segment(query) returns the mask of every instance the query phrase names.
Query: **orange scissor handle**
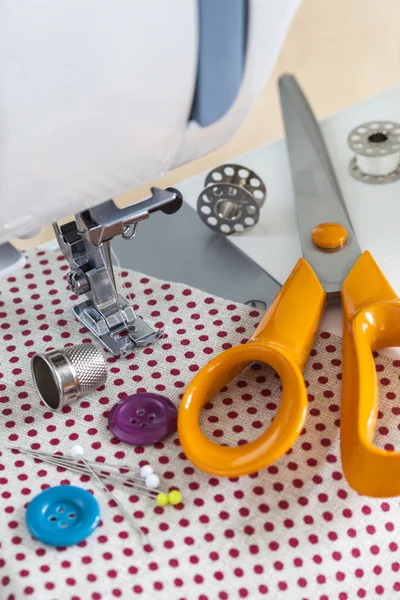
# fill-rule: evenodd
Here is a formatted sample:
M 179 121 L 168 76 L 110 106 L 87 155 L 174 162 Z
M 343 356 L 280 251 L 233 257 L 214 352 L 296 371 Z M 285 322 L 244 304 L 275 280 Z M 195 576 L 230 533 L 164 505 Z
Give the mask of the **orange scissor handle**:
M 343 372 L 341 418 L 341 454 L 344 472 L 349 484 L 361 494 L 376 497 L 386 497 L 400 495 L 400 452 L 393 452 L 378 448 L 373 444 L 379 405 L 379 388 L 372 351 L 385 347 L 400 346 L 400 301 L 369 252 L 365 252 L 356 263 L 343 285 L 342 292 L 343 318 Z
M 254 472 L 272 463 L 288 450 L 300 434 L 306 417 L 307 395 L 302 373 L 314 340 L 320 319 L 326 303 L 326 297 L 322 287 L 312 269 L 304 259 L 300 259 L 252 337 L 248 343 L 229 349 L 213 359 L 197 374 L 187 388 L 179 410 L 178 429 L 181 445 L 189 460 L 199 468 L 214 475 L 233 477 Z M 276 415 L 270 426 L 255 441 L 236 447 L 221 446 L 211 441 L 202 433 L 199 422 L 201 410 L 207 402 L 236 376 L 251 361 L 261 361 L 275 369 L 282 381 L 282 399 Z

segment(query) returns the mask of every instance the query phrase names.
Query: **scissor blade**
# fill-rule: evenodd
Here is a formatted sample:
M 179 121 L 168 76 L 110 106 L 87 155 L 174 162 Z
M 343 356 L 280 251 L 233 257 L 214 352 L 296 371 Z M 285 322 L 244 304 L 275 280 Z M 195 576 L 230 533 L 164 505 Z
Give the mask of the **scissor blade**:
M 290 75 L 283 75 L 279 80 L 279 89 L 296 205 L 296 211 L 304 256 L 313 269 L 327 294 L 329 301 L 339 301 L 341 285 L 361 253 L 327 149 L 318 124 L 306 99 L 295 78 Z M 343 248 L 335 252 L 328 252 L 318 249 L 312 241 L 312 231 L 317 225 L 329 222 L 339 223 L 347 229 L 348 241 Z

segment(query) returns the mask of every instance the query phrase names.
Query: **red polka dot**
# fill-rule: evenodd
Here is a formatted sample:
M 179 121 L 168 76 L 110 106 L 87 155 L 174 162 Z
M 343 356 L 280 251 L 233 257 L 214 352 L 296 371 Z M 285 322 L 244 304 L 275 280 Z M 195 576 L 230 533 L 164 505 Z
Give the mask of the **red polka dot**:
M 34 401 L 23 361 L 32 358 L 37 340 L 49 350 L 57 337 L 69 345 L 91 341 L 87 331 L 72 318 L 65 269 L 69 268 L 64 258 L 57 265 L 42 251 L 40 259 L 48 263 L 40 267 L 34 250 L 32 264 L 2 289 L 0 323 L 7 360 L 0 367 L 0 413 L 8 443 L 65 451 L 65 442 L 79 441 L 97 462 L 127 462 L 135 468 L 150 463 L 156 467 L 166 491 L 174 481 L 181 486 L 185 504 L 179 507 L 155 507 L 133 490 L 123 496 L 135 519 L 149 530 L 149 537 L 162 552 L 139 568 L 125 563 L 139 560 L 133 536 L 116 507 L 109 507 L 115 532 L 101 526 L 93 538 L 78 545 L 84 554 L 75 560 L 67 549 L 56 550 L 63 559 L 57 565 L 46 559 L 47 548 L 38 548 L 32 556 L 41 561 L 36 570 L 42 575 L 42 599 L 61 596 L 56 569 L 63 570 L 63 585 L 72 591 L 83 590 L 69 600 L 121 598 L 128 594 L 189 600 L 189 585 L 199 588 L 193 600 L 212 600 L 213 595 L 206 592 L 207 576 L 212 578 L 215 599 L 231 600 L 235 597 L 299 596 L 299 600 L 331 600 L 331 595 L 341 600 L 372 595 L 383 598 L 400 591 L 397 531 L 395 499 L 375 500 L 357 496 L 345 483 L 338 448 L 341 379 L 340 340 L 325 331 L 318 336 L 305 372 L 309 413 L 299 439 L 278 462 L 249 476 L 227 478 L 209 477 L 192 466 L 180 447 L 177 434 L 156 447 L 124 447 L 107 429 L 108 409 L 114 402 L 139 391 L 156 391 L 167 394 L 177 406 L 192 376 L 223 349 L 246 342 L 261 319 L 259 313 L 181 287 L 123 271 L 121 277 L 127 282 L 135 310 L 154 321 L 171 316 L 166 323 L 166 336 L 159 345 L 138 349 L 121 358 L 107 357 L 108 383 L 115 391 L 114 396 L 105 390 L 64 409 L 62 419 Z M 201 418 L 205 434 L 216 442 L 236 446 L 250 442 L 267 427 L 279 406 L 280 382 L 275 373 L 256 362 L 206 405 Z M 74 483 L 65 470 L 33 462 L 32 467 L 13 459 L 12 481 L 17 490 L 11 494 L 9 463 L 0 456 L 0 510 L 5 516 L 6 547 L 20 551 L 26 546 L 17 506 L 25 504 L 39 491 L 57 483 Z M 386 451 L 394 450 L 400 412 L 395 385 L 400 363 L 379 354 L 377 370 L 383 390 L 377 432 Z M 14 553 L 18 576 L 33 590 L 26 597 L 38 596 L 30 559 L 22 552 Z M 134 579 L 127 590 L 117 583 L 124 572 Z M 0 562 L 0 580 L 8 576 L 9 565 Z M 273 557 L 269 571 L 261 558 L 267 552 Z M 94 490 L 90 477 L 80 477 L 81 484 Z M 43 430 L 47 435 L 47 445 L 37 442 Z M 107 593 L 101 589 L 102 579 L 111 583 Z M 145 553 L 150 553 L 150 544 L 145 543 Z M 386 560 L 388 551 L 394 559 Z

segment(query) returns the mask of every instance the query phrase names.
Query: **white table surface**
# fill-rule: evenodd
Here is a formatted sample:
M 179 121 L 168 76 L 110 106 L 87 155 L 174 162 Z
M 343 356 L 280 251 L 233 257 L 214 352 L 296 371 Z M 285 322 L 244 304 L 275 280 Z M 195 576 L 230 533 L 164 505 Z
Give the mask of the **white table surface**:
M 400 181 L 394 183 L 377 185 L 361 183 L 350 175 L 348 166 L 353 154 L 347 145 L 347 136 L 354 127 L 368 121 L 377 120 L 400 121 L 400 86 L 352 107 L 321 122 L 321 127 L 361 249 L 370 251 L 396 291 L 400 295 Z M 230 236 L 228 240 L 281 284 L 285 281 L 302 252 L 296 217 L 293 193 L 285 140 L 280 139 L 230 160 L 253 169 L 262 179 L 267 187 L 267 198 L 261 213 L 260 222 L 247 233 Z M 186 202 L 195 210 L 199 193 L 203 189 L 206 171 L 177 185 L 183 194 Z M 321 327 L 336 334 L 341 335 L 341 307 L 333 307 L 326 311 Z

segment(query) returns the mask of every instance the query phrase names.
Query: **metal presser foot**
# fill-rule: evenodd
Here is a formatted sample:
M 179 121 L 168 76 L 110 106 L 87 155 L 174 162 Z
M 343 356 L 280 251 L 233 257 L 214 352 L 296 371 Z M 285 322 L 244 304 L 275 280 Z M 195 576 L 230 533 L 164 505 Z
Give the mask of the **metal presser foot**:
M 125 299 L 118 294 L 112 263 L 110 242 L 118 234 L 127 240 L 132 239 L 135 235 L 138 222 L 147 218 L 156 211 L 172 214 L 178 211 L 182 204 L 182 197 L 179 191 L 172 188 L 163 189 L 151 188 L 152 196 L 144 201 L 123 209 L 118 208 L 112 199 L 76 215 L 74 220 L 60 227 L 55 222 L 53 226 L 61 250 L 68 261 L 71 269 L 67 276 L 70 289 L 79 296 L 84 294 L 88 299 L 74 307 L 74 312 L 77 317 L 100 342 L 108 350 L 115 356 L 131 351 L 132 347 L 150 345 L 162 336 L 162 330 L 155 329 L 138 316 Z

